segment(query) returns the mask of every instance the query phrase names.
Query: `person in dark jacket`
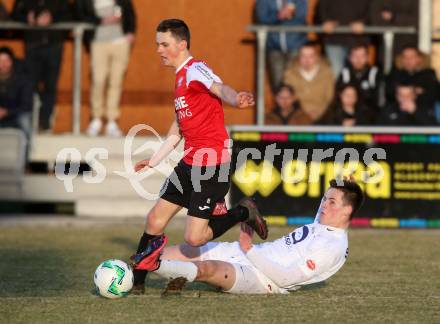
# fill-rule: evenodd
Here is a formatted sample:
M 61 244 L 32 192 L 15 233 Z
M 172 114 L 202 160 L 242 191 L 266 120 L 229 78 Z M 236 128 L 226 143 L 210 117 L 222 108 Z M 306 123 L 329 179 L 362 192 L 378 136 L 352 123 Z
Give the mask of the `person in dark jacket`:
M 0 22 L 8 21 L 10 18 L 9 19 L 9 14 L 2 0 L 0 0 Z M 9 37 L 12 33 L 12 31 L 2 29 L 4 30 L 0 30 L 0 38 L 5 38 Z
M 350 50 L 347 63 L 341 72 L 337 81 L 336 87 L 341 89 L 342 85 L 351 84 L 355 85 L 360 92 L 361 100 L 368 106 L 372 108 L 378 108 L 381 104 L 379 96 L 380 96 L 380 90 L 383 86 L 383 76 L 380 69 L 375 65 L 370 65 L 368 61 L 368 49 L 367 45 L 362 44 L 352 47 Z
M 426 101 L 421 101 L 417 95 L 417 86 L 407 83 L 403 83 L 396 86 L 396 102 L 391 103 L 385 108 L 383 110 L 378 122 L 381 125 L 406 126 L 428 126 L 437 124 L 434 111 L 434 105 L 427 104 Z
M 386 93 L 388 102 L 392 103 L 396 101 L 395 95 L 397 94 L 396 89 L 399 84 L 410 84 L 414 86 L 418 99 L 417 99 L 423 106 L 433 106 L 437 99 L 438 80 L 435 71 L 429 67 L 429 60 L 427 56 L 420 52 L 418 48 L 410 46 L 403 49 L 396 61 L 396 66 L 390 73 L 386 81 Z
M 348 53 L 349 48 L 359 43 L 369 43 L 369 38 L 362 34 L 368 19 L 368 10 L 369 0 L 359 0 L 355 1 L 345 0 L 319 0 L 317 9 L 319 18 L 322 22 L 325 34 L 324 41 L 326 53 L 331 63 L 335 76 L 339 75 L 341 71 Z M 345 26 L 350 25 L 353 33 L 357 35 L 343 34 L 332 34 L 336 26 Z
M 298 53 L 300 47 L 307 41 L 307 37 L 305 33 L 270 32 L 268 35 L 266 46 L 267 48 L 269 75 L 272 90 L 274 94 L 282 84 L 283 76 L 289 62 L 293 61 Z M 283 1 L 273 0 L 257 0 L 255 10 L 256 22 L 260 24 L 271 25 L 289 26 L 300 25 L 306 25 L 308 2 L 307 0 L 287 0 Z
M 62 31 L 46 30 L 27 30 L 24 35 L 25 45 L 25 57 L 28 70 L 34 86 L 34 91 L 39 93 L 41 104 L 39 119 L 39 128 L 43 131 L 49 131 L 51 128 L 51 119 L 56 101 L 57 85 L 62 57 L 63 47 L 63 43 L 66 33 Z M 24 22 L 31 26 L 42 27 L 49 26 L 54 23 L 61 22 L 65 22 L 71 20 L 68 0 L 16 0 L 12 13 L 13 20 Z
M 370 0 L 369 13 L 369 21 L 372 26 L 395 26 L 418 27 L 419 9 L 419 0 Z M 393 51 L 393 56 L 395 56 L 408 46 L 417 46 L 418 40 L 417 34 L 413 35 L 403 34 L 397 34 L 394 36 Z M 375 43 L 378 45 L 378 62 L 383 64 L 384 51 L 383 46 L 383 39 L 381 34 Z
M 7 21 L 9 18 L 9 14 L 2 0 L 0 0 L 0 21 Z
M 295 94 L 295 90 L 289 85 L 282 84 L 276 92 L 275 100 L 276 104 L 274 108 L 271 112 L 266 115 L 265 124 L 270 125 L 308 125 L 312 123 L 311 119 L 302 109 L 298 99 Z
M 103 116 L 108 121 L 104 133 L 109 136 L 121 136 L 122 132 L 117 123 L 120 113 L 120 98 L 122 93 L 123 81 L 128 65 L 136 27 L 136 18 L 134 9 L 130 0 L 76 0 L 76 7 L 77 15 L 81 21 L 92 23 L 96 25 L 95 31 L 87 37 L 90 41 L 92 78 L 91 93 L 92 120 L 87 130 L 88 136 L 95 136 L 99 134 L 103 125 Z M 108 82 L 108 86 L 106 98 L 104 98 L 105 87 Z
M 33 94 L 32 83 L 19 67 L 19 62 L 15 61 L 15 56 L 12 50 L 8 47 L 0 47 L 0 128 L 16 128 L 22 130 L 29 144 L 32 131 L 31 127 L 32 105 L 32 98 Z
M 320 123 L 325 124 L 346 126 L 369 125 L 373 124 L 374 109 L 367 106 L 360 95 L 360 92 L 355 83 L 350 83 L 346 84 L 343 84 L 338 88 L 334 102 L 330 106 L 326 114 Z

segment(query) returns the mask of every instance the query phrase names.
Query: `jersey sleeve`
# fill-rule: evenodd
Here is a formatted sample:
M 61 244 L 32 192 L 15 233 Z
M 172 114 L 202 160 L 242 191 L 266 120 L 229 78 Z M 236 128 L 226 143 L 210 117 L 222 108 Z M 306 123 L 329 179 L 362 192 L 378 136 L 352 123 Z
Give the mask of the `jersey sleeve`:
M 205 63 L 201 62 L 196 62 L 191 65 L 187 70 L 186 79 L 187 87 L 190 87 L 192 82 L 196 81 L 202 84 L 209 90 L 214 82 L 222 83 L 222 80 L 215 74 L 213 72 Z
M 282 288 L 298 285 L 308 281 L 314 277 L 328 271 L 334 263 L 334 258 L 328 249 L 320 249 L 312 252 L 305 257 L 295 261 L 286 265 L 282 265 L 273 260 L 266 254 L 260 252 L 259 249 L 254 246 L 246 255 L 250 262 L 260 271 L 277 285 Z

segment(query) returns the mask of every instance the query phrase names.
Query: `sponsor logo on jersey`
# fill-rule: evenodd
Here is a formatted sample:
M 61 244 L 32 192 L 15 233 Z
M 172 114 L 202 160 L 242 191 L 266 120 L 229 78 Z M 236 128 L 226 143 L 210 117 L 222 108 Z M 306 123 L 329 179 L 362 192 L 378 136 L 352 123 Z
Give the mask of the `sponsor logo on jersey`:
M 306 264 L 309 269 L 313 271 L 314 269 L 315 271 L 316 266 L 314 262 L 314 261 L 309 259 L 309 260 L 306 261 Z
M 199 206 L 198 209 L 202 211 L 209 209 L 210 209 L 210 207 L 205 205 L 206 206 Z
M 181 96 L 174 99 L 176 113 L 179 121 L 187 117 L 192 117 L 192 113 L 186 101 L 185 96 Z
M 175 107 L 176 111 L 179 110 L 187 108 L 189 106 L 186 102 L 185 96 L 181 96 L 174 99 Z
M 225 202 L 219 202 L 221 203 L 216 203 L 216 205 L 213 211 L 212 215 L 214 216 L 218 216 L 227 214 L 227 208 Z
M 194 67 L 205 77 L 209 80 L 213 80 L 214 79 L 210 71 L 203 66 L 199 64 L 194 65 Z
M 285 242 L 285 244 L 289 246 L 290 245 L 292 244 L 292 241 L 289 235 L 285 235 L 287 236 L 284 236 Z
M 308 226 L 304 226 L 300 228 L 295 230 L 296 231 L 292 232 L 291 236 L 293 244 L 296 244 L 301 242 L 306 239 L 309 234 L 309 230 Z

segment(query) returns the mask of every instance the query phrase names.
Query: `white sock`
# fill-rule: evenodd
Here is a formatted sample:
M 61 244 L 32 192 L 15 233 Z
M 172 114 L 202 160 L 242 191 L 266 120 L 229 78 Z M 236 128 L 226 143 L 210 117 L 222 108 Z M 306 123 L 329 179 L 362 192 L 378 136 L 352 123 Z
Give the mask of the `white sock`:
M 193 263 L 189 262 L 174 260 L 161 260 L 160 268 L 156 270 L 155 273 L 167 279 L 174 279 L 180 277 L 186 278 L 189 282 L 193 282 L 197 275 L 198 270 L 197 266 Z

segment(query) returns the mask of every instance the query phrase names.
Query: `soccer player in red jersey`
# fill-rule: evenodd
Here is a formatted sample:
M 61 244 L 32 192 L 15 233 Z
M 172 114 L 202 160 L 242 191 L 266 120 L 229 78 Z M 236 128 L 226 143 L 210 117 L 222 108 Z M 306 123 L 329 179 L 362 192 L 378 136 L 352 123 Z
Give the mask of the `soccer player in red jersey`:
M 237 92 L 229 86 L 224 84 L 203 61 L 194 59 L 189 52 L 190 44 L 190 32 L 184 21 L 177 19 L 167 19 L 158 24 L 156 37 L 157 51 L 164 65 L 175 68 L 176 78 L 174 91 L 176 119 L 172 124 L 165 140 L 161 147 L 151 158 L 138 162 L 135 167 L 136 172 L 157 166 L 177 145 L 183 136 L 185 143 L 184 147 L 186 154 L 166 181 L 160 197 L 146 218 L 145 230 L 140 240 L 136 254 L 132 258 L 135 278 L 134 287 L 135 293 L 143 292 L 146 272 L 156 262 L 167 241 L 164 230 L 171 218 L 182 208 L 188 209 L 184 238 L 190 246 L 200 246 L 220 236 L 237 223 L 244 222 L 251 226 L 262 239 L 267 239 L 267 226 L 251 199 L 244 199 L 234 208 L 227 210 L 224 198 L 229 189 L 230 175 L 230 156 L 228 150 L 229 137 L 225 128 L 222 101 L 236 107 L 243 108 L 254 105 L 254 96 L 248 92 Z

